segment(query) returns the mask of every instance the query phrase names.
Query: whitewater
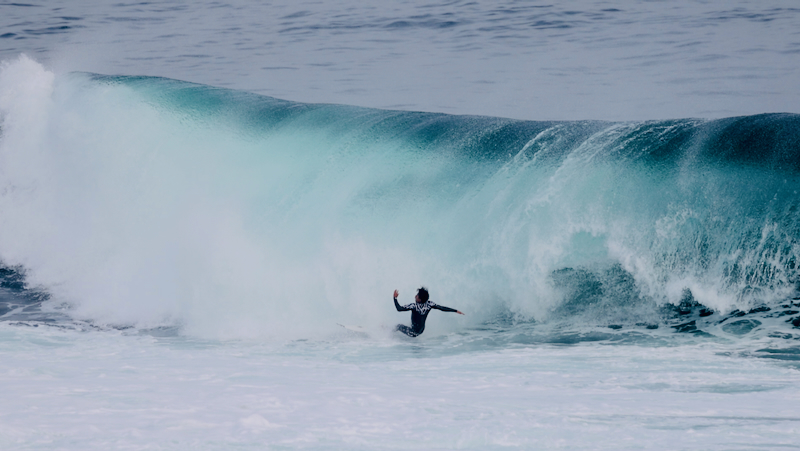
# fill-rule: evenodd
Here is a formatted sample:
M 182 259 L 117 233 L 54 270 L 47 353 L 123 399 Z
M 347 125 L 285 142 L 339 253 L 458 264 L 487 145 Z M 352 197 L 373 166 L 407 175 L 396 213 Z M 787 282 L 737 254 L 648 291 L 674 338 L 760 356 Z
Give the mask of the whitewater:
M 799 12 L 784 2 L 735 2 L 723 9 L 699 1 L 620 5 L 580 1 L 563 3 L 406 2 L 382 6 L 273 3 L 150 3 L 95 5 L 90 2 L 0 5 L 0 289 L 0 449 L 794 449 L 800 434 L 800 196 L 800 93 L 796 87 Z M 435 302 L 466 313 L 431 312 L 424 335 L 411 339 L 392 330 L 409 322 L 408 313 L 396 313 L 390 294 L 397 288 L 405 305 L 424 284 Z

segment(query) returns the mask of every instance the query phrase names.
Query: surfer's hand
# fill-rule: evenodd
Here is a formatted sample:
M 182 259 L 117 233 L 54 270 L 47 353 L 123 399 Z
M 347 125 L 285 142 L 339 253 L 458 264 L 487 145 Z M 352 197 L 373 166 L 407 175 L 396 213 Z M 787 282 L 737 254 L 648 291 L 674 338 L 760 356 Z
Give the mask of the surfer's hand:
M 456 313 L 463 315 L 464 315 L 464 313 L 460 311 L 456 311 Z
M 394 290 L 393 297 L 396 298 L 397 298 L 399 294 L 398 290 Z

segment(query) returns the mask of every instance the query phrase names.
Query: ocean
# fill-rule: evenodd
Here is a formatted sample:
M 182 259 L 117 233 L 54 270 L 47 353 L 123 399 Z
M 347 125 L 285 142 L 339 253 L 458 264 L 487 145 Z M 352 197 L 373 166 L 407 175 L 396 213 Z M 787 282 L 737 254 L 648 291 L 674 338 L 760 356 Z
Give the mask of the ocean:
M 0 450 L 99 450 L 682 449 L 735 450 L 800 448 L 800 89 L 800 10 L 789 1 L 493 2 L 412 0 L 370 5 L 359 2 L 94 2 L 0 3 L 0 407 Z M 395 288 L 407 305 L 423 284 L 437 303 L 466 313 L 431 312 L 423 335 L 411 339 L 393 329 L 411 320 L 391 303 Z

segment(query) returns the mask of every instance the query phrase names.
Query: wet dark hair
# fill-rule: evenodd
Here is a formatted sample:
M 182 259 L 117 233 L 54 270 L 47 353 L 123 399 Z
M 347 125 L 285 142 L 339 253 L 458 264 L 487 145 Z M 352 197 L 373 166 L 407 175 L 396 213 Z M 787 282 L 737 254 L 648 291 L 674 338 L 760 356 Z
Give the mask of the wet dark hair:
M 417 295 L 420 299 L 423 302 L 427 302 L 429 298 L 429 294 L 428 290 L 424 287 L 420 287 L 418 290 Z

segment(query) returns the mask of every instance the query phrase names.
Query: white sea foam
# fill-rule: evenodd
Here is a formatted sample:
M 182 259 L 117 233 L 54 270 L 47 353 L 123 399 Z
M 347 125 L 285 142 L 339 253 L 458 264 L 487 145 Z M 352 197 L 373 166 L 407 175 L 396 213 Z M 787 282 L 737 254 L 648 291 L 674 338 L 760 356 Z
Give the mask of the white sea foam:
M 351 340 L 346 339 L 268 345 L 237 342 L 224 343 L 121 335 L 117 332 L 86 333 L 0 325 L 0 384 L 6 389 L 0 409 L 0 448 L 11 449 L 230 449 L 447 449 L 557 448 L 562 449 L 770 449 L 795 446 L 798 434 L 798 372 L 765 359 L 745 359 L 729 354 L 738 348 L 712 343 L 663 347 L 578 345 L 569 347 L 548 345 L 458 353 L 458 335 L 442 341 L 417 343 Z
M 13 191 L 3 197 L 4 224 L 0 247 L 7 264 L 20 264 L 29 270 L 28 283 L 46 285 L 57 300 L 75 304 L 75 315 L 109 323 L 149 326 L 178 322 L 192 333 L 228 336 L 301 336 L 335 328 L 335 321 L 373 323 L 389 320 L 391 311 L 376 305 L 391 306 L 391 289 L 398 287 L 411 294 L 409 281 L 422 279 L 409 253 L 384 242 L 378 245 L 357 237 L 338 236 L 335 211 L 358 186 L 342 184 L 322 203 L 315 205 L 294 190 L 306 189 L 286 177 L 310 176 L 311 189 L 320 189 L 317 170 L 325 161 L 312 146 L 304 158 L 304 141 L 291 143 L 299 160 L 263 159 L 287 144 L 281 139 L 252 143 L 223 128 L 204 129 L 152 107 L 124 87 L 94 87 L 87 98 L 83 78 L 62 78 L 54 95 L 53 75 L 26 57 L 5 66 L 3 73 L 3 128 L 4 188 Z M 271 202 L 288 204 L 276 213 Z

